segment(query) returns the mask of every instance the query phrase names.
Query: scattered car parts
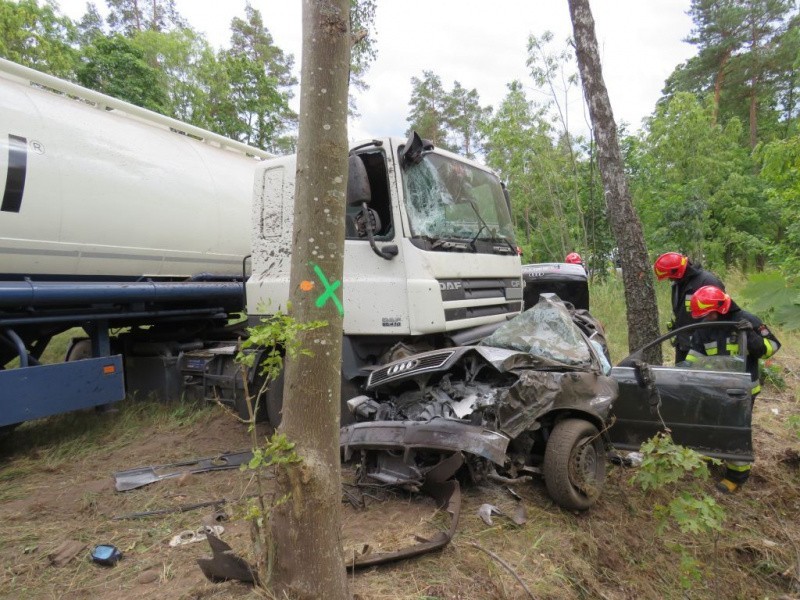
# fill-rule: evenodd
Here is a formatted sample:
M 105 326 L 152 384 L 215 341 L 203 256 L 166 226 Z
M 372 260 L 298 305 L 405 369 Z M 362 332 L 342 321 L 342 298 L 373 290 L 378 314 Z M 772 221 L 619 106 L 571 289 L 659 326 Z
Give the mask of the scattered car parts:
M 241 465 L 247 463 L 252 457 L 252 451 L 239 452 L 222 454 L 212 457 L 190 460 L 169 464 L 136 468 L 118 472 L 114 474 L 116 490 L 120 492 L 127 491 L 138 488 L 166 479 L 174 478 L 184 475 L 237 468 Z

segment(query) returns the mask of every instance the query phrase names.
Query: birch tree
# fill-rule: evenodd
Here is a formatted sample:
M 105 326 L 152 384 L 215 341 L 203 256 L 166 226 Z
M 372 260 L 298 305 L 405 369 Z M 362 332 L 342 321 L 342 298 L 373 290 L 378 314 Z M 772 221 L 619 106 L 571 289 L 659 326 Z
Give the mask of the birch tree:
M 633 207 L 626 177 L 610 100 L 603 78 L 596 37 L 593 17 L 588 0 L 568 0 L 574 35 L 577 59 L 585 97 L 587 102 L 598 150 L 598 162 L 605 193 L 609 219 L 619 250 L 626 301 L 629 349 L 633 351 L 659 335 L 658 314 L 652 270 L 649 260 L 641 223 Z M 646 360 L 661 363 L 661 347 L 655 347 Z

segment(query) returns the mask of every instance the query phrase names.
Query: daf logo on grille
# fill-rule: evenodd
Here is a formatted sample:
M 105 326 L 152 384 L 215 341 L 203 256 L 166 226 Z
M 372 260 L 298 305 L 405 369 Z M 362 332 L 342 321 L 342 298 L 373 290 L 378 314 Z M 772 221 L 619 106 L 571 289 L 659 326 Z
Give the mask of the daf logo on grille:
M 416 367 L 418 364 L 418 360 L 410 360 L 394 365 L 388 369 L 387 374 L 389 376 L 409 371 Z
M 455 282 L 450 281 L 446 282 L 440 282 L 440 291 L 458 290 L 462 288 L 462 282 Z

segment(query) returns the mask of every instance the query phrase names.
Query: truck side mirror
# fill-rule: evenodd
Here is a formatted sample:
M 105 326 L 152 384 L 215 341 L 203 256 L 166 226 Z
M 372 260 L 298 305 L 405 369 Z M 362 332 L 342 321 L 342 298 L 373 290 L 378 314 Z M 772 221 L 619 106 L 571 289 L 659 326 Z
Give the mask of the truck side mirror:
M 422 159 L 424 152 L 433 150 L 434 146 L 431 141 L 422 139 L 416 131 L 412 131 L 410 136 L 400 153 L 400 159 L 401 167 L 405 170 L 411 165 L 419 163 Z
M 370 184 L 366 168 L 361 158 L 357 155 L 350 155 L 348 163 L 347 202 L 348 206 L 361 206 L 364 202 L 369 203 L 372 197 Z

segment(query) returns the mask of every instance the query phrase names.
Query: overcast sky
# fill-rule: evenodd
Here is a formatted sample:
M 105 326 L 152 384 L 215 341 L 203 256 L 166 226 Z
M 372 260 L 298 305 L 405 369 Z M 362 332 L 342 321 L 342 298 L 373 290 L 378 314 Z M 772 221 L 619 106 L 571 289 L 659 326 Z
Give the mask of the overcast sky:
M 378 56 L 365 77 L 371 89 L 357 95 L 357 107 L 362 117 L 350 123 L 350 139 L 403 134 L 406 129 L 412 76 L 421 77 L 423 70 L 431 70 L 441 77 L 446 89 L 451 89 L 456 79 L 467 89 L 477 88 L 482 104 L 497 107 L 507 92 L 506 84 L 517 78 L 523 82 L 531 99 L 538 97 L 525 65 L 528 35 L 553 31 L 559 49 L 572 33 L 567 0 L 378 0 L 376 19 Z M 638 129 L 642 119 L 652 112 L 666 78 L 676 66 L 694 54 L 694 47 L 683 42 L 693 26 L 687 12 L 691 0 L 589 0 L 595 19 L 604 77 L 617 123 L 627 122 L 632 130 Z M 244 14 L 245 0 L 175 0 L 180 13 L 216 47 L 228 45 L 230 19 Z M 299 79 L 301 55 L 301 0 L 250 0 L 260 12 L 277 45 L 295 56 L 295 68 Z M 574 91 L 569 99 L 571 128 L 575 133 L 587 130 L 580 95 Z M 75 20 L 85 12 L 86 0 L 59 0 L 63 12 Z M 105 3 L 99 0 L 95 3 L 104 13 Z

